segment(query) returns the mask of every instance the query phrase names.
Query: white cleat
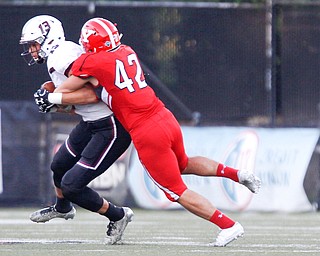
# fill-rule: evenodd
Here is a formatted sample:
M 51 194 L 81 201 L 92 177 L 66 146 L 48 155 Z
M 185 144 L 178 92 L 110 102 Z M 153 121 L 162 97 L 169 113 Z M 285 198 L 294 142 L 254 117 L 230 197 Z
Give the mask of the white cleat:
M 244 171 L 238 171 L 238 173 L 239 183 L 245 186 L 252 192 L 257 194 L 259 192 L 261 185 L 261 180 L 256 176 L 252 173 Z
M 124 212 L 125 214 L 123 218 L 118 221 L 114 222 L 115 221 L 110 221 L 107 227 L 105 242 L 107 244 L 114 244 L 121 240 L 125 229 L 128 224 L 128 223 L 132 221 L 134 215 L 133 211 L 129 208 L 127 207 L 123 207 Z
M 55 207 L 55 205 L 45 208 L 41 209 L 32 213 L 30 216 L 30 220 L 37 223 L 41 222 L 43 223 L 48 221 L 54 218 L 64 218 L 65 220 L 69 219 L 73 219 L 76 213 L 76 210 L 73 206 L 72 208 L 69 212 L 65 213 L 58 212 Z
M 212 245 L 216 247 L 224 247 L 228 244 L 235 240 L 236 240 L 244 235 L 244 230 L 241 224 L 237 222 L 231 227 L 226 229 L 221 229 L 217 237 L 215 242 L 209 245 Z

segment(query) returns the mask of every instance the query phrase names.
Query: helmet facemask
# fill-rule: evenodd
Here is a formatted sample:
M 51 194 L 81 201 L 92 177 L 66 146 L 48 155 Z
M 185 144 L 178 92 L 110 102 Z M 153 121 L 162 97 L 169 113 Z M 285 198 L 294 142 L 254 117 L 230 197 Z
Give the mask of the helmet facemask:
M 31 66 L 35 64 L 40 64 L 45 63 L 45 61 L 47 57 L 46 53 L 42 50 L 42 45 L 45 40 L 47 40 L 42 37 L 40 37 L 36 39 L 31 41 L 21 42 L 20 43 L 23 47 L 23 51 L 21 54 L 25 61 L 29 66 Z

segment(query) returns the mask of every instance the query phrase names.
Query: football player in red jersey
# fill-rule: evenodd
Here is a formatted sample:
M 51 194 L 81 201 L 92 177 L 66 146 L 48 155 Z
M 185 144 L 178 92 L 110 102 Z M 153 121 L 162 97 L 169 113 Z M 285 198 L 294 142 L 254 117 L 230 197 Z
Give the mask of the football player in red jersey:
M 185 152 L 180 125 L 174 116 L 164 105 L 155 94 L 152 88 L 146 83 L 138 57 L 131 47 L 120 43 L 121 36 L 113 23 L 103 18 L 92 18 L 84 24 L 81 31 L 80 41 L 86 52 L 76 60 L 71 71 L 72 75 L 57 90 L 59 97 L 50 97 L 50 92 L 45 98 L 55 104 L 70 103 L 68 94 L 80 89 L 88 82 L 95 86 L 103 86 L 102 98 L 125 128 L 130 134 L 140 160 L 151 178 L 160 189 L 164 192 L 168 199 L 178 203 L 191 212 L 215 224 L 221 229 L 213 246 L 225 246 L 245 233 L 240 223 L 234 221 L 217 209 L 205 198 L 194 191 L 188 189 L 181 176 L 183 174 L 193 174 L 201 176 L 219 176 L 229 178 L 244 185 L 254 193 L 258 192 L 261 184 L 260 179 L 250 172 L 237 170 L 207 158 L 199 156 L 195 157 L 188 157 Z M 56 102 L 54 98 L 60 98 Z

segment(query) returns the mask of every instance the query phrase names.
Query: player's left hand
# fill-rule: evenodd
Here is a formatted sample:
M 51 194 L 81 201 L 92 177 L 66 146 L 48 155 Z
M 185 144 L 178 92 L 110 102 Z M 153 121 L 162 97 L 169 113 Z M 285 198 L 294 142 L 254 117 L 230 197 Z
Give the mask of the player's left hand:
M 58 108 L 55 104 L 47 105 L 43 104 L 45 105 L 42 105 L 38 106 L 39 110 L 40 113 L 44 113 L 55 112 L 59 109 Z
M 48 96 L 49 92 L 45 89 L 41 88 L 39 89 L 34 93 L 34 97 L 35 103 L 39 106 L 44 104 L 48 105 L 53 104 L 48 101 Z
M 49 103 L 48 96 L 49 92 L 45 89 L 41 88 L 42 89 L 38 89 L 34 94 L 34 98 L 35 102 L 37 105 L 39 109 L 39 112 L 44 113 L 52 112 L 57 108 L 54 108 L 55 106 L 56 105 L 50 102 Z

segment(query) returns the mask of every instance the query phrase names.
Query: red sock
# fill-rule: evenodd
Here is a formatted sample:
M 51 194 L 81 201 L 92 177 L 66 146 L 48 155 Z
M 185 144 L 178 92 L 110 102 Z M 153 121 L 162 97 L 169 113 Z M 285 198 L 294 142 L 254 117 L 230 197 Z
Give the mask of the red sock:
M 238 172 L 239 171 L 235 169 L 224 165 L 220 163 L 219 164 L 217 170 L 217 176 L 229 178 L 233 180 L 234 181 L 239 182 L 239 179 L 237 174 Z
M 235 223 L 234 221 L 224 214 L 222 213 L 218 210 L 216 210 L 210 219 L 210 223 L 211 222 L 217 225 L 219 228 L 224 229 L 232 227 Z

